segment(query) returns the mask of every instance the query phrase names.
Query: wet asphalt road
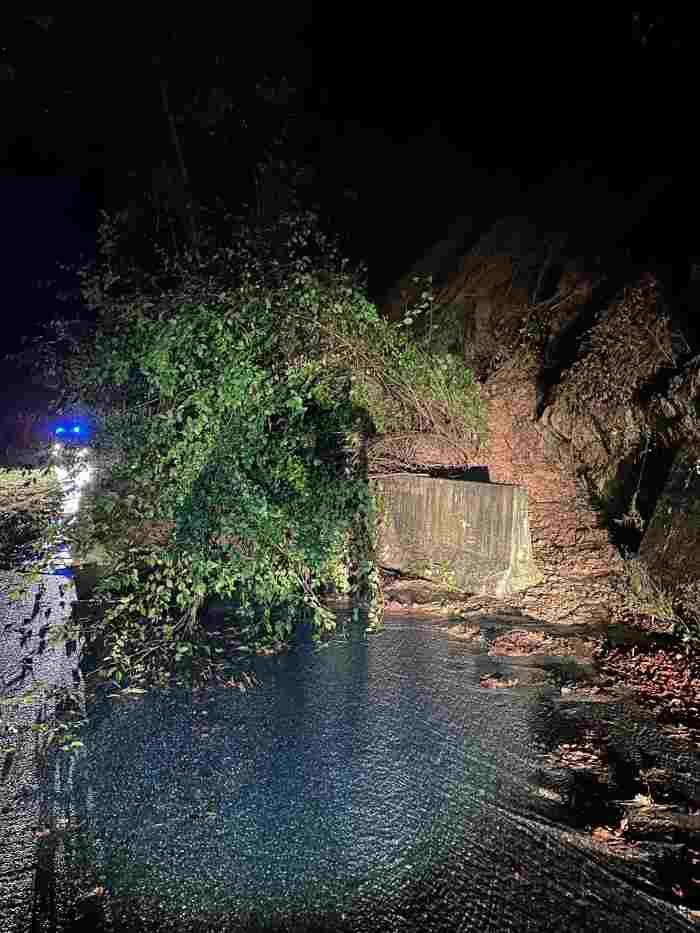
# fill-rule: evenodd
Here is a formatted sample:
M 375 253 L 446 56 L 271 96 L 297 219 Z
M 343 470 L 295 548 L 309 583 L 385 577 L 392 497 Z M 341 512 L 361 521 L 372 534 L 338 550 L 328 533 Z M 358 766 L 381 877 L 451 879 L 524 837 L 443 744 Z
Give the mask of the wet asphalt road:
M 641 865 L 616 861 L 581 846 L 582 837 L 567 828 L 565 808 L 542 795 L 540 757 L 581 715 L 605 728 L 620 756 L 660 753 L 652 730 L 621 706 L 576 708 L 559 703 L 558 691 L 535 685 L 494 692 L 480 688 L 481 675 L 500 663 L 449 641 L 431 621 L 407 616 L 387 621 L 383 634 L 373 638 L 340 631 L 325 650 L 259 660 L 258 687 L 247 695 L 223 687 L 200 695 L 161 694 L 93 706 L 83 754 L 51 756 L 43 766 L 36 734 L 24 734 L 14 754 L 3 754 L 0 782 L 0 933 L 37 933 L 36 918 L 74 911 L 59 891 L 69 892 L 71 879 L 65 844 L 37 839 L 37 833 L 69 816 L 96 870 L 94 883 L 104 884 L 116 930 L 241 931 L 265 928 L 436 933 L 440 931 L 613 931 L 617 933 L 692 929 L 678 911 L 658 898 Z M 0 574 L 2 696 L 15 697 L 37 682 L 82 687 L 77 645 L 48 646 L 50 628 L 66 620 L 76 593 L 70 578 L 48 575 L 16 604 L 7 597 L 22 577 Z M 37 699 L 6 716 L 19 729 L 52 715 L 51 705 Z M 674 764 L 697 787 L 699 776 L 696 755 Z
M 43 811 L 41 787 L 47 776 L 42 769 L 42 757 L 39 753 L 42 737 L 27 728 L 52 716 L 55 710 L 55 702 L 39 694 L 18 707 L 5 705 L 0 723 L 0 836 L 0 933 L 17 933 L 32 929 L 32 916 L 42 895 L 37 833 L 56 816 Z M 30 688 L 43 682 L 56 687 L 80 687 L 79 653 L 74 642 L 51 648 L 48 639 L 51 628 L 66 621 L 75 598 L 75 589 L 71 579 L 60 575 L 44 575 L 19 600 L 13 601 L 9 594 L 27 579 L 22 574 L 0 571 L 0 688 L 3 700 L 18 697 Z

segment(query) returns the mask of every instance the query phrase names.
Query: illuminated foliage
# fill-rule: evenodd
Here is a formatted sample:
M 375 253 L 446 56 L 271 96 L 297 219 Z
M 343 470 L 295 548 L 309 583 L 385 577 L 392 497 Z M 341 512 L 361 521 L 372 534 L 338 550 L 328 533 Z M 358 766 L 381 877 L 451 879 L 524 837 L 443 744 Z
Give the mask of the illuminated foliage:
M 365 438 L 375 430 L 399 429 L 416 421 L 415 399 L 429 404 L 432 383 L 442 389 L 454 362 L 434 363 L 411 339 L 405 326 L 382 321 L 364 293 L 359 273 L 350 270 L 309 214 L 285 215 L 271 227 L 243 230 L 232 246 L 198 257 L 165 257 L 156 272 L 128 276 L 112 262 L 119 233 L 104 227 L 105 263 L 100 271 L 85 277 L 86 292 L 99 318 L 94 333 L 80 341 L 64 369 L 67 394 L 92 408 L 96 421 L 94 439 L 97 478 L 71 535 L 78 554 L 99 546 L 110 573 L 102 583 L 109 671 L 117 680 L 161 678 L 197 659 L 208 672 L 214 663 L 201 626 L 202 613 L 211 599 L 228 601 L 239 637 L 252 646 L 285 644 L 297 620 L 306 619 L 317 637 L 333 628 L 335 618 L 320 602 L 324 586 L 354 590 L 371 604 L 379 595 L 373 553 L 374 507 L 366 479 Z M 456 376 L 461 385 L 473 388 L 464 370 Z M 401 399 L 400 385 L 411 385 L 413 394 Z M 388 416 L 402 423 L 384 424 Z

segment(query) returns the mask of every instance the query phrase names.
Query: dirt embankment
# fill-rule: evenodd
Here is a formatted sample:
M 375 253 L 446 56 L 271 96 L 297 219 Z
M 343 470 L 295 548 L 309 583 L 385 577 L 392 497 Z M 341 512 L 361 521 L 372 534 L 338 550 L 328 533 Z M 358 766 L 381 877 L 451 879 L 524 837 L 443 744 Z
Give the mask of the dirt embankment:
M 689 275 L 671 282 L 650 264 L 633 266 L 618 253 L 600 256 L 566 252 L 571 236 L 545 234 L 533 223 L 514 217 L 501 220 L 465 253 L 450 255 L 439 267 L 420 270 L 434 274 L 434 316 L 444 348 L 460 353 L 479 379 L 488 419 L 488 441 L 465 450 L 464 477 L 524 486 L 528 492 L 533 555 L 543 578 L 538 584 L 502 600 L 464 594 L 441 594 L 425 581 L 386 579 L 385 594 L 388 611 L 424 605 L 460 615 L 465 632 L 485 617 L 528 621 L 518 646 L 523 649 L 540 623 L 542 637 L 553 638 L 550 626 L 580 626 L 596 643 L 594 650 L 610 682 L 626 683 L 678 728 L 694 718 L 696 659 L 700 637 L 700 347 L 692 321 L 700 305 L 700 287 Z M 617 625 L 661 638 L 642 646 L 635 638 L 610 650 L 600 630 Z M 402 307 L 410 298 L 410 277 L 399 286 Z M 413 467 L 435 469 L 417 458 Z M 456 470 L 448 456 L 444 466 Z

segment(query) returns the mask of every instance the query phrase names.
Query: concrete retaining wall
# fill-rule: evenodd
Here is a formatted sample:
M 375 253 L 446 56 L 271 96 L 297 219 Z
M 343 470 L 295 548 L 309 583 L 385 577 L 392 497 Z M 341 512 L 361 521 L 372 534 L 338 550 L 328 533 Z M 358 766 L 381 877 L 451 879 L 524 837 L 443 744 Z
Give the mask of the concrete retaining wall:
M 466 592 L 502 596 L 527 588 L 542 579 L 533 562 L 528 516 L 528 497 L 526 489 L 516 486 L 443 479 L 408 475 L 396 475 L 373 480 L 383 517 L 379 537 L 379 554 L 382 565 L 411 575 L 429 578 Z

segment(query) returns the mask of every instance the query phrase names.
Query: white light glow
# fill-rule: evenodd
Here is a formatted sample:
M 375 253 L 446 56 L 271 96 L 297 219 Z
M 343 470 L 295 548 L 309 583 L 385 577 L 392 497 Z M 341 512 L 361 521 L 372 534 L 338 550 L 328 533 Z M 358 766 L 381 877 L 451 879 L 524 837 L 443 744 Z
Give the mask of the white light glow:
M 65 497 L 63 505 L 63 513 L 66 517 L 76 515 L 79 505 L 82 489 L 89 481 L 92 475 L 92 468 L 87 463 L 71 476 L 69 470 L 58 465 L 54 467 L 57 477 L 64 489 Z M 88 456 L 88 449 L 82 449 L 76 454 L 82 459 Z M 60 452 L 62 445 L 54 445 L 54 452 Z

